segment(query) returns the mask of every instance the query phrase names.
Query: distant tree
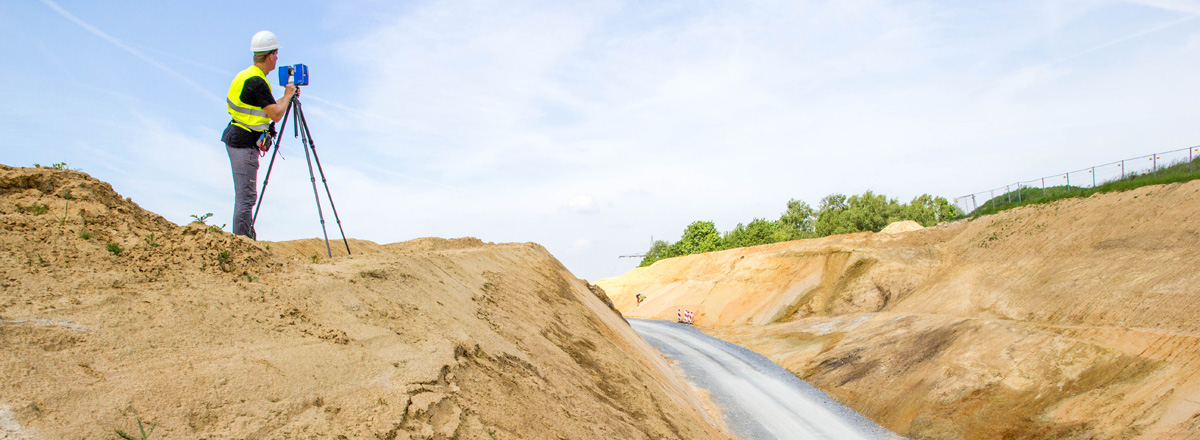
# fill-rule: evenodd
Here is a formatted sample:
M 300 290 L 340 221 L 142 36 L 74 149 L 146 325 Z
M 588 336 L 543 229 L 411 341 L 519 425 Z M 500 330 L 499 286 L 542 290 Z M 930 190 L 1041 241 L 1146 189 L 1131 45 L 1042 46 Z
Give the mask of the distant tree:
M 816 211 L 804 201 L 793 199 L 788 201 L 786 210 L 776 222 L 757 218 L 746 224 L 739 223 L 734 229 L 722 235 L 711 221 L 697 221 L 688 226 L 680 240 L 672 244 L 664 241 L 655 241 L 641 263 L 642 267 L 664 258 L 792 240 L 866 231 L 878 232 L 892 222 L 911 219 L 925 226 L 931 226 L 962 214 L 947 199 L 926 194 L 915 197 L 909 205 L 901 204 L 897 200 L 869 190 L 860 195 L 847 196 L 836 193 L 823 197 Z
M 881 194 L 876 194 L 869 190 L 860 195 L 852 196 L 847 200 L 849 219 L 855 232 L 867 231 L 878 232 L 892 222 L 902 220 L 903 208 L 896 199 L 889 199 Z
M 847 214 L 849 207 L 846 196 L 842 194 L 835 193 L 827 196 L 822 199 L 817 210 L 816 217 L 814 224 L 816 235 L 820 237 L 845 233 L 856 232 Z
M 669 257 L 668 252 L 671 243 L 661 240 L 655 240 L 651 247 L 646 253 L 639 266 L 640 267 L 648 266 L 658 260 Z
M 816 236 L 824 236 L 867 231 L 877 232 L 891 222 L 901 220 L 904 214 L 904 207 L 895 200 L 868 190 L 861 195 L 847 197 L 841 194 L 833 194 L 823 198 L 817 212 L 816 229 Z
M 689 225 L 685 230 L 683 235 L 680 240 L 671 246 L 674 250 L 674 255 L 687 255 L 712 251 L 721 249 L 721 236 L 716 228 L 714 223 L 710 221 L 696 221 Z
M 960 207 L 941 196 L 935 198 L 935 203 L 937 214 L 938 212 L 937 219 L 939 223 L 963 216 L 965 214 Z
M 944 221 L 948 220 L 958 215 L 958 208 L 943 197 L 935 197 L 928 194 L 923 194 L 914 198 L 904 209 L 904 217 L 909 220 L 913 220 L 919 223 L 923 226 L 932 226 Z
M 793 199 L 787 203 L 787 210 L 783 213 L 778 221 L 779 227 L 777 231 L 782 235 L 777 241 L 796 240 L 794 239 L 809 238 L 815 235 L 815 231 L 816 211 L 804 201 Z
M 661 240 L 656 240 L 641 261 L 639 267 L 648 266 L 659 260 L 674 257 L 723 249 L 723 241 L 721 235 L 717 230 L 714 223 L 710 221 L 696 221 L 689 225 L 685 230 L 680 240 L 672 244 Z
M 734 229 L 724 235 L 722 248 L 727 249 L 753 246 L 777 242 L 780 236 L 780 223 L 764 220 L 766 219 L 754 219 L 747 225 L 738 224 Z

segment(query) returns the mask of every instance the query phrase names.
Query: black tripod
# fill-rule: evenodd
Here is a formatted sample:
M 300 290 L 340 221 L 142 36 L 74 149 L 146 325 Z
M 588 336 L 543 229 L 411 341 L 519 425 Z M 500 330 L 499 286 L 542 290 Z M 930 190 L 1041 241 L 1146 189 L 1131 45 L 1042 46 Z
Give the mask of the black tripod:
M 343 230 L 330 194 L 327 182 L 318 158 L 314 142 L 312 141 L 299 97 L 299 90 L 298 88 L 283 116 L 279 139 L 275 141 L 274 151 L 268 168 L 254 213 L 251 226 L 252 230 L 263 199 L 273 165 L 278 152 L 289 114 L 294 115 L 294 137 L 300 137 L 306 157 L 322 230 L 325 240 L 329 257 L 332 258 L 332 254 L 321 207 L 315 176 L 313 172 L 313 161 L 315 161 L 327 194 L 328 199 L 348 254 L 350 254 L 350 249 Z M 309 154 L 310 149 L 312 154 L 310 159 Z M 295 112 L 291 113 L 294 107 Z

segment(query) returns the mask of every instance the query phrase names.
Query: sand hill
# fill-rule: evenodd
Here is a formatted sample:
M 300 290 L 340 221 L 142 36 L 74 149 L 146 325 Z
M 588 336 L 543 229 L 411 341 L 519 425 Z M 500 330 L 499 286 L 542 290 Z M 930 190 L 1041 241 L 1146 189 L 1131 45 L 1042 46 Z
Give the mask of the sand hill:
M 768 245 L 668 259 L 612 279 L 598 281 L 625 316 L 674 320 L 677 308 L 694 310 L 696 323 L 713 335 L 754 349 L 891 430 L 918 439 L 1075 438 L 1120 439 L 1200 438 L 1200 272 L 1195 265 L 1200 261 L 1200 180 L 1026 207 L 968 221 L 921 229 L 899 226 L 880 234 L 863 233 Z M 634 297 L 639 291 L 648 297 L 640 306 Z
M 537 244 L 493 244 L 474 239 L 424 239 L 388 245 L 353 240 L 354 255 L 324 259 L 324 242 L 315 240 L 275 243 L 253 242 L 198 223 L 179 227 L 121 197 L 107 184 L 72 170 L 0 168 L 0 439 L 111 439 L 117 429 L 136 434 L 138 420 L 155 426 L 151 439 L 369 439 L 460 438 L 467 439 L 726 438 L 690 388 L 606 303 L 604 293 L 574 276 Z

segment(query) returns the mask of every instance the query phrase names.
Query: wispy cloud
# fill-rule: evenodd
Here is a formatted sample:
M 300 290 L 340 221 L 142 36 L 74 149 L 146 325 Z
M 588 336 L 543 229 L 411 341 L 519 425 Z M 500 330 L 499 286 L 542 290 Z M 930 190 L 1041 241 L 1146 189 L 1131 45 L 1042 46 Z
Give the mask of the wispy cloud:
M 1106 51 L 1122 51 L 1191 20 L 1188 16 L 1124 34 L 1098 32 L 1078 37 L 1101 42 L 1058 58 L 1040 59 L 1028 50 L 1077 20 L 1091 20 L 1107 6 L 1098 3 L 1040 11 L 1038 2 L 1001 7 L 1010 13 L 997 15 L 941 4 L 712 2 L 696 5 L 611 1 L 577 8 L 526 2 L 456 4 L 427 2 L 375 20 L 373 26 L 334 45 L 364 86 L 355 97 L 356 118 L 365 122 L 363 144 L 398 164 L 398 173 L 476 190 L 479 196 L 455 203 L 478 203 L 476 209 L 517 209 L 532 226 L 513 226 L 573 261 L 595 261 L 642 248 L 648 234 L 671 238 L 691 220 L 712 219 L 725 229 L 754 217 L 776 217 L 790 197 L 814 202 L 828 193 L 875 189 L 903 199 L 925 192 L 950 195 L 967 181 L 1002 172 L 1012 154 L 1049 149 L 1081 120 L 1119 120 L 1124 111 L 1115 104 L 1136 95 L 1128 77 L 1095 71 L 1080 79 L 1073 62 Z M 589 231 L 567 231 L 581 212 L 596 218 Z M 992 52 L 1018 55 L 997 58 L 987 70 L 969 68 Z M 440 216 L 438 204 L 422 205 L 425 215 Z M 1028 25 L 1029 14 L 1044 14 L 1042 25 Z M 975 32 L 983 24 L 993 33 L 977 38 Z M 1103 103 L 1078 108 L 1079 99 Z M 1131 72 L 1132 66 L 1115 65 L 1113 71 Z M 975 170 L 982 161 L 991 164 L 986 171 Z
M 1133 2 L 1168 10 L 1185 13 L 1196 16 L 1200 16 L 1200 2 L 1193 0 L 1132 0 Z
M 191 87 L 214 102 L 224 101 L 206 88 L 185 75 L 147 55 L 142 51 L 112 36 L 98 28 L 86 22 L 67 11 L 52 0 L 39 0 L 44 4 L 69 21 L 78 25 L 89 32 L 107 41 L 146 62 L 170 74 Z
M 312 10 L 313 17 L 333 8 L 335 26 L 307 29 L 320 46 L 322 83 L 304 91 L 303 98 L 333 195 L 350 236 L 385 242 L 424 236 L 476 236 L 491 241 L 534 241 L 543 244 L 581 277 L 611 276 L 619 255 L 644 251 L 651 237 L 674 240 L 691 220 L 714 220 L 723 231 L 756 217 L 775 218 L 793 197 L 813 203 L 832 192 L 857 193 L 869 188 L 904 200 L 924 192 L 950 196 L 1033 175 L 1052 173 L 1116 149 L 1190 142 L 1200 110 L 1186 98 L 1200 94 L 1200 84 L 1187 76 L 1200 68 L 1194 3 L 1165 1 L 997 2 L 655 2 L 612 0 L 578 2 L 518 1 L 410 2 L 385 12 L 349 2 Z M 131 98 L 149 104 L 132 106 L 152 118 L 109 113 L 120 139 L 93 143 L 99 161 L 150 167 L 153 180 L 126 177 L 126 185 L 184 216 L 202 211 L 228 217 L 229 170 L 219 139 L 220 107 L 205 105 L 187 118 L 157 108 L 155 91 L 123 89 L 89 96 L 97 106 Z M 308 173 L 298 140 L 284 139 L 286 160 L 276 164 L 259 231 L 270 240 L 320 235 Z M 232 73 L 123 41 L 65 11 L 53 0 L 42 1 L 57 14 L 212 98 L 226 83 L 209 74 L 201 88 L 179 72 Z M 158 170 L 175 160 L 197 165 L 174 176 Z M 196 190 L 163 191 L 161 181 L 173 179 Z
M 1054 60 L 1049 64 L 1056 64 L 1080 57 L 1126 42 L 1139 38 L 1189 22 L 1196 20 L 1200 15 L 1190 15 L 1155 26 L 1127 35 L 1096 45 L 1079 52 Z M 1200 8 L 1195 12 L 1189 12 L 1194 14 L 1200 12 Z

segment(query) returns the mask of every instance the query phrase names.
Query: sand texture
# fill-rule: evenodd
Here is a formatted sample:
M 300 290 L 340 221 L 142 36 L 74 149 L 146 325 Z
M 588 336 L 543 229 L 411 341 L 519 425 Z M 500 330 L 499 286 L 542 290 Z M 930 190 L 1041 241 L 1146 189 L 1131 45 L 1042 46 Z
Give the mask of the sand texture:
M 155 425 L 152 439 L 590 439 L 727 438 L 713 423 L 712 411 L 606 302 L 603 291 L 574 276 L 537 244 L 493 244 L 474 239 L 422 239 L 387 245 L 351 240 L 352 256 L 324 257 L 324 242 L 313 239 L 274 243 L 255 242 L 197 223 L 179 227 L 121 197 L 107 184 L 76 171 L 0 167 L 0 439 L 112 439 L 117 428 L 137 436 L 137 420 Z
M 626 317 L 675 319 L 677 308 L 695 311 L 695 323 L 711 334 L 756 350 L 894 432 L 919 439 L 1079 438 L 1112 439 L 1200 439 L 1200 214 L 1200 180 L 1024 207 L 981 218 L 920 229 L 897 227 L 885 234 L 862 233 L 782 243 L 667 259 L 615 278 L 598 281 Z M 639 291 L 648 297 L 640 306 L 634 297 Z

